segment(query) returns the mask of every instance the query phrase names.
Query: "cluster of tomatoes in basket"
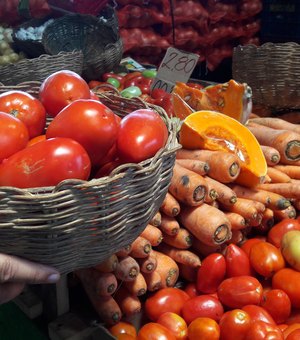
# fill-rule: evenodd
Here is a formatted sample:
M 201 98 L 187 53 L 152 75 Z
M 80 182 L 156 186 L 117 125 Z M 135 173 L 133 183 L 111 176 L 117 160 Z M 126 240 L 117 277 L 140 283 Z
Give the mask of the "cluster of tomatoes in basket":
M 274 225 L 267 235 L 250 238 L 240 246 L 230 243 L 223 253 L 219 252 L 210 253 L 204 258 L 194 281 L 186 282 L 176 287 L 167 287 L 161 289 L 146 297 L 143 309 L 146 319 L 137 332 L 132 324 L 124 320 L 110 327 L 109 331 L 118 339 L 145 340 L 157 339 L 164 340 L 230 340 L 234 339 L 245 340 L 295 340 L 300 339 L 300 280 L 298 247 L 300 236 L 300 218 L 296 219 L 285 219 Z
M 137 109 L 129 113 L 122 119 L 107 106 L 101 103 L 98 96 L 90 90 L 88 83 L 76 73 L 66 70 L 62 70 L 49 75 L 42 83 L 39 89 L 38 98 L 26 92 L 15 90 L 4 92 L 0 95 L 0 134 L 1 138 L 0 159 L 0 186 L 13 186 L 22 188 L 54 186 L 66 179 L 76 179 L 85 180 L 106 175 L 118 165 L 131 162 L 135 163 L 143 161 L 154 156 L 158 150 L 165 146 L 168 136 L 168 129 L 162 117 L 155 111 L 151 109 Z

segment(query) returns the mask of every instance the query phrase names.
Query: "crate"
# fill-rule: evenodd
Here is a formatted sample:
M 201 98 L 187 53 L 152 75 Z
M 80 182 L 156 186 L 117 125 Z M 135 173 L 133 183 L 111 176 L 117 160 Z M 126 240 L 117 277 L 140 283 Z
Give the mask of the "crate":
M 292 41 L 300 43 L 300 0 L 263 0 L 263 9 L 261 13 L 261 29 L 260 34 L 262 43 L 269 42 L 280 43 Z

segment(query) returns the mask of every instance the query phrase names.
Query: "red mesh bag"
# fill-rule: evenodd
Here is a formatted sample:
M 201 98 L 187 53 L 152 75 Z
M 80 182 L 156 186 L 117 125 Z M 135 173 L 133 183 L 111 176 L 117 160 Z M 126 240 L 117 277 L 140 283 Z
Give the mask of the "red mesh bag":
M 89 14 L 97 16 L 103 8 L 107 5 L 109 1 L 107 0 L 54 0 L 48 0 L 48 2 L 51 8 L 57 10 L 62 10 L 83 14 Z

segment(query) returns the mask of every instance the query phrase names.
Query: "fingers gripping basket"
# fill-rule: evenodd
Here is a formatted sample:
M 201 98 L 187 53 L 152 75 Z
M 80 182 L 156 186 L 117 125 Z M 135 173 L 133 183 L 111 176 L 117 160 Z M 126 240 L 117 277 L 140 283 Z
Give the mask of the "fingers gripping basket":
M 138 164 L 128 164 L 118 167 L 110 176 L 88 181 L 74 180 L 65 180 L 55 187 L 49 187 L 29 189 L 20 189 L 12 187 L 0 187 L 0 252 L 17 255 L 38 262 L 54 266 L 62 273 L 68 273 L 77 269 L 95 265 L 120 249 L 130 244 L 143 230 L 159 208 L 166 194 L 172 174 L 176 151 L 179 147 L 176 137 L 177 124 L 168 118 L 166 114 L 162 109 L 152 106 L 163 118 L 168 128 L 169 136 L 165 147 L 158 152 L 154 157 Z M 116 113 L 145 107 L 144 102 L 120 98 L 114 94 L 105 94 L 106 106 L 111 106 Z M 113 108 L 117 100 L 121 105 L 117 105 L 119 112 Z
M 294 42 L 280 43 L 275 44 L 270 42 L 259 46 L 251 45 L 234 47 L 232 63 L 232 68 L 233 78 L 238 81 L 247 83 L 252 88 L 253 96 L 253 102 L 276 109 L 300 109 L 300 45 Z

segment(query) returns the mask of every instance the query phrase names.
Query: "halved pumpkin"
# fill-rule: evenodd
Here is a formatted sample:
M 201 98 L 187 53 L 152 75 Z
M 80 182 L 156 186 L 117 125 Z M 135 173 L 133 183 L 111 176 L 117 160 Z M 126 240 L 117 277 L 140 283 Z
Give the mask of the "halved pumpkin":
M 211 110 L 223 113 L 243 123 L 247 120 L 252 108 L 252 97 L 251 88 L 246 84 L 240 84 L 232 79 L 227 82 L 222 84 L 211 85 L 202 89 L 198 89 L 191 87 L 186 84 L 178 81 L 173 89 L 172 94 L 174 113 L 176 117 L 183 119 L 193 111 L 206 110 Z
M 236 181 L 237 182 L 246 186 L 254 186 L 257 184 L 262 183 L 267 173 L 267 166 L 266 161 L 260 146 L 257 140 L 251 132 L 242 124 L 236 120 L 224 114 L 214 111 L 202 110 L 193 113 L 184 119 L 179 135 L 179 141 L 183 148 L 194 149 L 220 150 L 236 154 L 239 157 L 241 170 L 240 174 Z

